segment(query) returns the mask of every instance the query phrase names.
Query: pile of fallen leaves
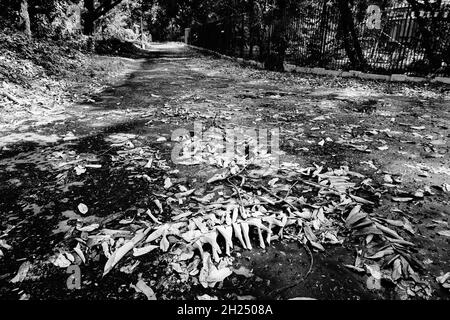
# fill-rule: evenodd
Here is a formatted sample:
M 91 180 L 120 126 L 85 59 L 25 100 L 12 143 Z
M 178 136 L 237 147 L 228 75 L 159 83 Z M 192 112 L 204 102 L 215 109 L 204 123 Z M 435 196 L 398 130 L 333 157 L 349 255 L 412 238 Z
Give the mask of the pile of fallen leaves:
M 441 276 L 436 278 L 436 279 L 440 285 L 441 284 L 442 287 L 449 290 L 450 292 L 450 272 L 447 272 L 447 273 Z
M 431 290 L 428 284 L 420 278 L 418 272 L 422 267 L 411 250 L 415 245 L 399 234 L 414 234 L 414 229 L 408 219 L 392 220 L 371 213 L 381 197 L 381 190 L 374 186 L 372 181 L 346 167 L 327 169 L 321 166 L 303 167 L 295 163 L 282 162 L 279 166 L 269 164 L 273 155 L 256 150 L 251 158 L 244 147 L 244 153 L 224 154 L 217 139 L 201 139 L 195 137 L 181 137 L 180 159 L 185 166 L 200 166 L 211 168 L 216 172 L 201 186 L 190 188 L 173 177 L 176 173 L 153 149 L 141 145 L 134 134 L 112 135 L 105 140 L 119 150 L 113 160 L 127 165 L 142 166 L 146 170 L 160 170 L 166 172 L 163 181 L 146 174 L 135 174 L 132 178 L 148 180 L 153 196 L 153 205 L 146 209 L 140 209 L 135 217 L 126 219 L 114 214 L 102 220 L 85 216 L 93 213 L 81 202 L 75 215 L 78 224 L 64 228 L 65 238 L 75 239 L 77 244 L 72 249 L 62 245 L 50 260 L 56 266 L 65 268 L 73 264 L 87 264 L 100 254 L 107 258 L 102 275 L 107 275 L 125 260 L 129 262 L 120 268 L 121 272 L 132 273 L 139 263 L 138 258 L 156 251 L 164 254 L 172 272 L 184 282 L 191 281 L 206 288 L 212 288 L 232 274 L 243 271 L 233 267 L 233 250 L 237 246 L 251 251 L 256 245 L 262 248 L 281 240 L 298 242 L 312 255 L 312 251 L 325 251 L 327 245 L 338 245 L 349 239 L 362 238 L 364 245 L 358 249 L 354 265 L 345 265 L 358 273 L 367 274 L 368 289 L 379 290 L 384 282 L 392 283 L 403 298 L 431 296 Z M 77 176 L 100 167 L 96 160 L 87 156 L 54 153 L 55 167 L 70 168 Z M 151 288 L 141 279 L 138 285 L 148 293 Z M 242 140 L 251 146 L 252 136 Z

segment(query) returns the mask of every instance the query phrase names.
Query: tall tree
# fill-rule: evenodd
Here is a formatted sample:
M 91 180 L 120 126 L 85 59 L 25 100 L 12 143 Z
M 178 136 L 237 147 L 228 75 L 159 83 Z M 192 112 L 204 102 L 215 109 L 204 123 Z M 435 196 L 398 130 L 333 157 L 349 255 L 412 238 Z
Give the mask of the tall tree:
M 113 9 L 123 1 L 121 0 L 102 0 L 98 1 L 99 5 L 95 7 L 96 1 L 92 0 L 85 0 L 84 3 L 85 10 L 84 19 L 84 34 L 88 35 L 92 35 L 95 30 L 95 21 L 107 14 L 111 10 Z
M 288 44 L 286 37 L 286 33 L 288 6 L 288 0 L 275 0 L 271 9 L 268 13 L 266 21 L 269 22 L 270 30 L 269 39 L 270 37 L 269 51 L 266 56 L 265 63 L 265 67 L 267 70 L 278 71 L 284 71 L 284 63 L 286 51 Z
M 20 28 L 24 33 L 27 37 L 31 38 L 32 34 L 31 33 L 31 28 L 30 17 L 28 7 L 28 0 L 21 0 L 20 5 Z
M 350 61 L 352 68 L 363 71 L 366 69 L 366 64 L 359 40 L 354 21 L 353 16 L 351 9 L 352 4 L 353 0 L 336 0 L 340 18 L 339 21 L 340 30 L 342 35 L 342 39 L 344 43 L 344 47 L 347 55 Z
M 84 16 L 84 33 L 85 35 L 89 35 L 93 34 L 94 30 L 94 26 L 95 18 L 94 14 L 95 12 L 94 0 L 84 0 L 85 13 Z

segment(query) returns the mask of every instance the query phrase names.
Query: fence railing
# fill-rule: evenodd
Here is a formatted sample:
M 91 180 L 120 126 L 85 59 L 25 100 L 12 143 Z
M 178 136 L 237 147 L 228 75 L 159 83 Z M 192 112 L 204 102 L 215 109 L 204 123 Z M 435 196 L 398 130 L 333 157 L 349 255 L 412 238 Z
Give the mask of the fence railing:
M 414 11 L 409 6 L 401 5 L 392 6 L 383 10 L 380 26 L 374 29 L 367 26 L 365 17 L 355 18 L 355 24 L 366 65 L 366 71 L 387 74 L 402 73 L 421 76 L 432 74 L 443 76 L 450 76 L 450 68 L 446 67 L 437 68 L 431 66 L 426 53 L 425 41 L 433 41 L 438 44 L 434 48 L 444 66 L 450 64 L 450 5 L 446 4 L 441 7 L 438 14 L 421 10 L 420 15 L 427 21 L 432 18 L 438 27 L 438 34 L 432 34 L 437 39 L 423 39 Z M 285 20 L 286 39 L 288 44 L 285 61 L 299 66 L 316 67 L 338 70 L 346 70 L 353 69 L 347 56 L 339 26 L 339 13 L 334 5 L 328 4 L 303 9 L 300 15 Z M 209 49 L 233 56 L 260 61 L 265 61 L 271 44 L 273 27 L 273 23 L 265 23 L 261 17 L 247 13 L 227 17 L 221 20 L 192 28 L 191 43 Z

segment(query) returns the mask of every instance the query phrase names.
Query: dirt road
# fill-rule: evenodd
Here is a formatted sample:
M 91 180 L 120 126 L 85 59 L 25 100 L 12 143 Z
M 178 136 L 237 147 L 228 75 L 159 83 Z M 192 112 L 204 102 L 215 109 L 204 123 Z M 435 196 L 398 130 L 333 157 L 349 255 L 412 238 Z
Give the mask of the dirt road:
M 83 264 L 77 254 L 72 255 L 81 269 L 81 290 L 69 290 L 66 269 L 48 262 L 56 253 L 74 249 L 79 244 L 89 246 L 89 230 L 74 236 L 73 231 L 83 226 L 98 224 L 113 229 L 130 226 L 150 208 L 157 212 L 154 200 L 169 177 L 179 185 L 198 190 L 206 187 L 205 182 L 218 171 L 213 165 L 188 166 L 172 163 L 171 153 L 176 142 L 170 139 L 176 129 L 193 130 L 194 122 L 201 123 L 205 128 L 231 125 L 236 127 L 280 129 L 281 162 L 295 163 L 303 167 L 316 165 L 334 169 L 346 166 L 366 179 L 374 191 L 363 196 L 376 204 L 371 207 L 370 216 L 391 221 L 408 221 L 413 229 L 398 231 L 404 240 L 415 244 L 408 250 L 421 267 L 418 273 L 431 289 L 429 298 L 449 298 L 448 290 L 441 288 L 435 278 L 450 271 L 450 238 L 447 232 L 450 228 L 450 182 L 449 155 L 450 103 L 449 88 L 439 87 L 410 86 L 258 71 L 199 53 L 180 44 L 155 45 L 126 79 L 113 85 L 84 103 L 79 103 L 47 119 L 47 124 L 26 123 L 0 137 L 0 238 L 3 255 L 0 259 L 0 296 L 12 299 L 59 299 L 82 298 L 141 299 L 146 297 L 131 285 L 144 278 L 159 299 L 194 298 L 205 293 L 223 298 L 245 297 L 272 298 L 312 297 L 319 299 L 415 298 L 414 294 L 401 295 L 393 285 L 384 285 L 378 290 L 368 290 L 366 272 L 358 273 L 343 265 L 353 265 L 363 241 L 338 232 L 344 243 L 325 245 L 325 251 L 312 250 L 313 262 L 304 247 L 294 242 L 279 241 L 264 249 L 244 250 L 235 245 L 234 264 L 254 271 L 252 276 L 232 275 L 214 289 L 205 289 L 196 282 L 186 281 L 170 268 L 172 261 L 154 251 L 138 260 L 125 259 L 107 276 L 101 277 L 107 258 L 94 251 L 87 253 Z M 14 283 L 10 282 L 25 261 L 32 263 L 24 280 Z M 170 218 L 169 206 L 163 203 L 164 209 L 158 219 Z M 297 281 L 297 285 L 279 292 L 274 291 Z M 87 213 L 80 212 L 80 204 L 87 205 Z

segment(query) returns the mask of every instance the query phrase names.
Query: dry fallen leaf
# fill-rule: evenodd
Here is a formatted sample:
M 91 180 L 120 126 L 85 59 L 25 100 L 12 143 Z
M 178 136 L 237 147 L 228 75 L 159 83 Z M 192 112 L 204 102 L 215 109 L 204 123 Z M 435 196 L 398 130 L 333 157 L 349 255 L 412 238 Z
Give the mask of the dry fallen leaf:
M 449 237 L 450 237 L 450 230 L 443 230 L 436 233 L 440 235 L 442 236 Z
M 160 243 L 160 248 L 163 252 L 167 252 L 169 248 L 170 244 L 167 238 L 167 229 L 163 231 L 162 237 Z
M 223 180 L 227 178 L 228 177 L 228 173 L 226 172 L 222 172 L 224 173 L 220 173 L 216 174 L 207 181 L 208 184 L 211 183 Z
M 424 190 L 419 189 L 414 193 L 414 197 L 419 198 L 423 198 L 424 196 Z
M 140 261 L 134 261 L 136 262 L 127 264 L 119 269 L 120 271 L 126 274 L 132 274 L 136 268 L 140 263 Z
M 50 259 L 52 263 L 56 266 L 63 268 L 66 268 L 70 266 L 74 260 L 74 256 L 67 252 L 62 252 L 55 256 Z
M 402 276 L 402 266 L 401 261 L 400 259 L 396 259 L 393 264 L 392 280 L 393 279 L 395 281 L 399 280 Z
M 444 183 L 443 182 L 442 189 L 446 192 L 450 192 L 450 184 Z
M 381 230 L 384 234 L 388 236 L 396 239 L 403 240 L 403 238 L 399 236 L 396 232 L 389 228 L 379 223 L 375 222 L 376 227 Z
M 232 226 L 217 226 L 216 229 L 222 235 L 225 240 L 225 250 L 227 255 L 229 256 L 231 253 L 231 248 L 233 248 L 233 244 L 232 237 L 233 230 Z
M 142 241 L 147 234 L 150 230 L 149 228 L 144 231 L 139 232 L 130 240 L 124 244 L 113 253 L 112 253 L 107 262 L 105 265 L 103 275 L 104 276 L 109 273 L 116 264 L 131 250 L 141 241 Z
M 83 232 L 91 232 L 99 228 L 100 225 L 97 223 L 93 224 L 92 224 L 88 226 L 82 227 L 78 227 L 77 230 Z
M 348 268 L 357 272 L 361 273 L 365 272 L 365 269 L 363 268 L 351 265 L 345 264 L 344 266 Z
M 85 262 L 86 264 L 86 260 L 84 255 L 81 249 L 80 244 L 79 242 L 76 247 L 75 246 L 74 250 L 78 255 L 84 264 Z
M 374 202 L 370 201 L 360 197 L 354 195 L 350 195 L 351 198 L 357 202 L 364 204 L 367 204 L 374 205 Z
M 146 214 L 150 217 L 152 221 L 158 224 L 162 224 L 161 223 L 152 213 L 150 209 L 149 208 L 146 212 Z
M 380 266 L 375 264 L 374 265 L 370 265 L 366 264 L 365 266 L 368 273 L 370 273 L 373 278 L 380 280 L 382 277 L 381 271 L 380 270 Z
M 242 236 L 242 229 L 240 225 L 241 224 L 236 223 L 232 223 L 234 234 L 236 238 L 240 241 L 241 245 L 244 249 L 248 249 L 246 244 Z
M 252 245 L 250 241 L 249 232 L 249 227 L 247 223 L 245 222 L 241 222 L 240 225 L 242 232 L 242 234 L 244 238 L 246 246 L 248 250 L 252 250 Z
M 238 275 L 241 275 L 247 278 L 253 277 L 254 273 L 253 275 L 252 271 L 247 268 L 243 266 L 242 266 L 237 269 L 233 269 L 233 272 Z
M 203 252 L 202 267 L 200 271 L 199 278 L 198 278 L 200 283 L 204 288 L 208 288 L 209 285 L 207 280 L 210 270 L 212 266 L 212 263 L 210 255 L 208 252 L 205 252 L 204 254 Z
M 0 247 L 5 249 L 7 250 L 11 250 L 12 248 L 13 247 L 7 244 L 6 240 L 0 239 Z
M 197 197 L 193 197 L 191 198 L 201 203 L 206 204 L 210 202 L 214 197 L 214 193 L 210 193 L 201 198 Z
M 448 281 L 446 280 L 450 280 L 450 272 L 447 272 L 447 273 L 443 275 L 436 278 L 437 281 L 441 284 L 445 283 L 446 282 Z
M 392 201 L 399 202 L 408 202 L 413 200 L 413 198 L 409 197 L 392 197 Z
M 345 223 L 347 227 L 351 227 L 353 225 L 357 222 L 367 217 L 367 213 L 361 211 L 361 205 L 356 205 L 351 211 L 348 216 L 345 222 Z
M 372 276 L 371 276 L 367 278 L 366 284 L 368 289 L 371 290 L 380 290 L 381 288 L 381 283 L 380 279 L 378 279 Z
M 309 241 L 312 246 L 321 251 L 325 251 L 325 249 L 320 243 L 313 241 Z
M 142 292 L 146 296 L 148 300 L 157 300 L 156 296 L 153 290 L 142 280 L 142 279 L 138 281 L 134 287 L 137 292 Z
M 11 283 L 19 283 L 23 281 L 26 277 L 30 268 L 31 268 L 31 263 L 28 261 L 24 261 L 26 262 L 22 263 L 16 275 L 13 279 L 10 280 Z
M 76 173 L 77 176 L 78 174 L 78 176 L 86 172 L 86 168 L 79 165 L 74 168 Z
M 147 245 L 147 246 L 139 248 L 133 248 L 133 256 L 138 257 L 136 256 L 141 256 L 147 254 L 156 249 L 160 247 L 159 246 L 153 245 Z
M 81 214 L 86 214 L 88 212 L 88 208 L 85 204 L 81 203 L 78 205 L 78 209 Z
M 242 296 L 236 296 L 236 299 L 242 301 L 247 301 L 256 300 L 258 299 L 254 296 L 250 295 L 244 295 Z
M 170 178 L 169 177 L 165 179 L 164 184 L 164 189 L 168 189 L 173 185 Z
M 370 259 L 374 259 L 374 260 L 382 258 L 385 256 L 389 255 L 394 254 L 394 250 L 391 248 L 387 248 L 383 250 L 382 250 L 371 256 L 367 256 L 366 258 Z
M 163 214 L 163 208 L 161 202 L 157 199 L 156 199 L 153 201 L 158 208 L 161 214 L 162 212 Z
M 212 282 L 221 282 L 227 277 L 232 274 L 232 272 L 230 268 L 224 268 L 218 269 L 213 266 L 211 269 L 209 274 L 207 278 L 207 281 L 211 283 Z
M 207 294 L 203 294 L 205 295 L 197 296 L 197 299 L 202 301 L 211 300 L 218 300 L 218 297 L 214 296 L 210 296 Z

